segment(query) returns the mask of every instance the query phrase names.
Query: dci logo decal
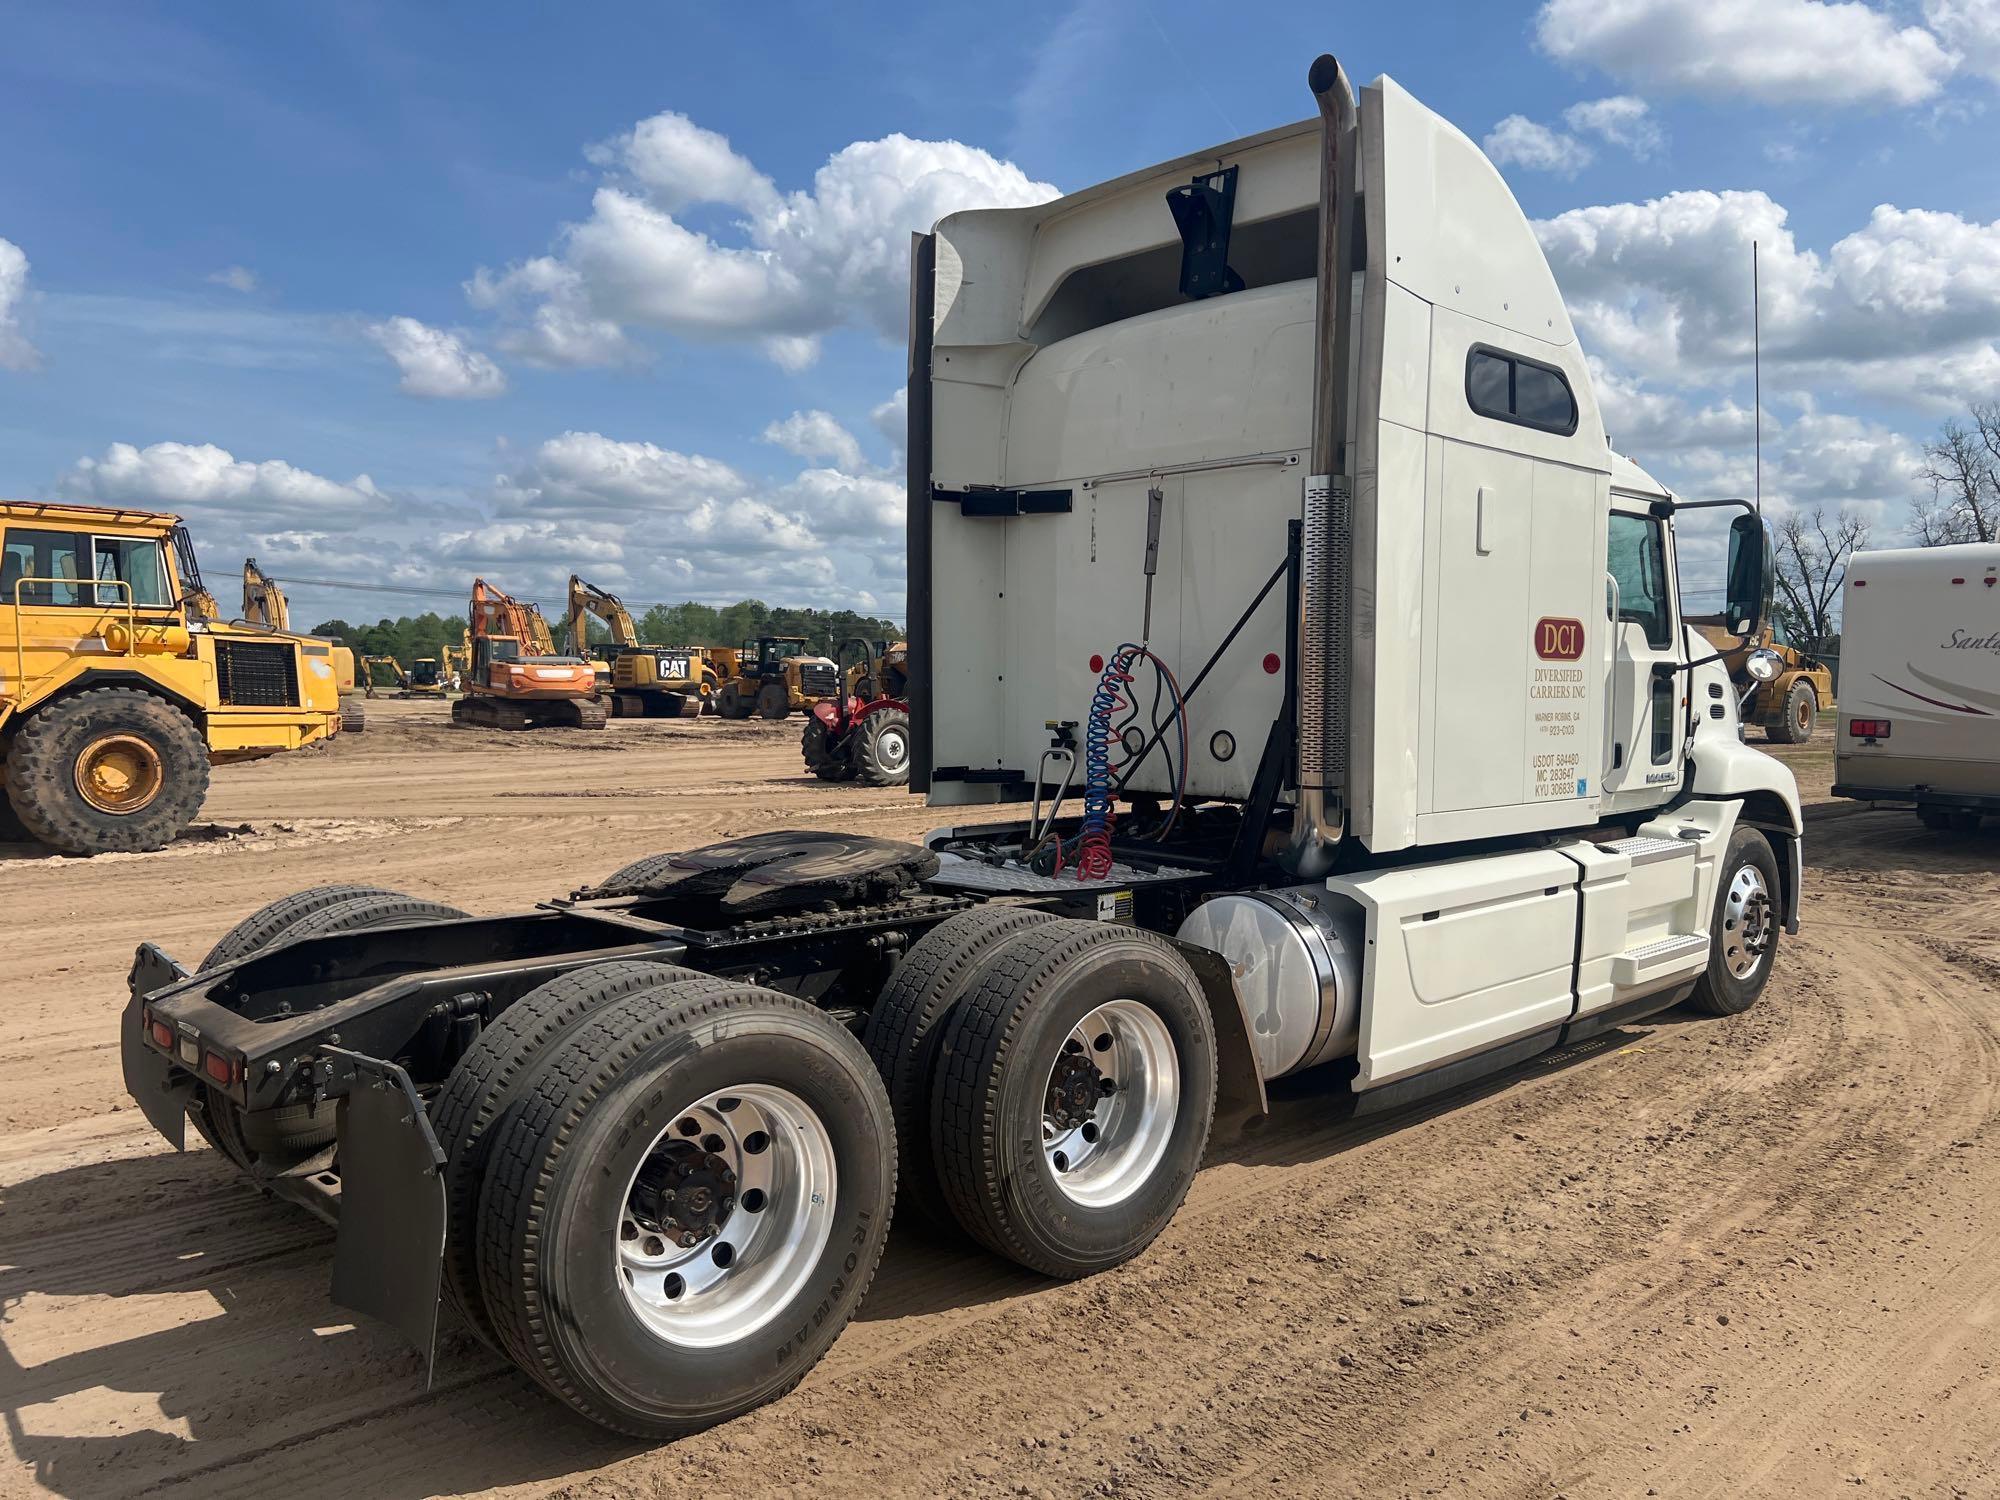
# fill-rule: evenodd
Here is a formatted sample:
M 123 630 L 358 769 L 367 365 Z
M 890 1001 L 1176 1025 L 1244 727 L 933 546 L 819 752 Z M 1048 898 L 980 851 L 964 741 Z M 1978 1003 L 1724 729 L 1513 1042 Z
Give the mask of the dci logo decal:
M 1534 631 L 1535 652 L 1542 660 L 1571 661 L 1579 659 L 1584 651 L 1585 639 L 1584 624 L 1578 619 L 1542 617 L 1536 624 Z

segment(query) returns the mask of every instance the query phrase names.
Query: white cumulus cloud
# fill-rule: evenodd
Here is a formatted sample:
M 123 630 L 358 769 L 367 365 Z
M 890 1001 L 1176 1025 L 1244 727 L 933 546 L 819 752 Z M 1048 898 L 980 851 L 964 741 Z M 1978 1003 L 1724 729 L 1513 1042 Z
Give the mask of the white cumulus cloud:
M 1573 176 L 1594 159 L 1594 153 L 1588 145 L 1574 137 L 1515 113 L 1504 118 L 1486 136 L 1483 143 L 1486 155 L 1496 164 Z
M 33 369 L 40 364 L 39 352 L 29 340 L 20 323 L 21 306 L 25 302 L 30 264 L 24 252 L 11 241 L 0 237 L 0 368 L 19 370 Z
M 1545 0 L 1536 17 L 1536 39 L 1548 54 L 1646 87 L 1715 96 L 1739 96 L 1767 102 L 1906 107 L 1935 97 L 1955 68 L 1957 56 L 1928 29 L 1900 23 L 1896 8 L 1850 0 Z M 1982 0 L 1931 0 L 1933 24 L 1941 11 L 1978 18 Z
M 1564 120 L 1572 131 L 1596 136 L 1642 159 L 1648 158 L 1662 148 L 1665 142 L 1664 133 L 1644 100 L 1628 95 L 1620 95 L 1576 103 L 1564 111 Z
M 2000 0 L 1925 0 L 1923 13 L 1926 21 L 1942 42 L 1959 53 L 1962 67 L 2000 83 Z
M 477 399 L 498 396 L 506 390 L 505 375 L 490 357 L 469 347 L 456 335 L 406 316 L 396 316 L 368 326 L 365 333 L 385 351 L 401 372 L 400 387 L 411 395 L 449 399 Z
M 142 505 L 181 511 L 206 511 L 269 524 L 323 525 L 336 516 L 359 518 L 382 514 L 391 502 L 365 474 L 343 484 L 280 460 L 243 461 L 217 445 L 162 442 L 140 448 L 128 443 L 112 443 L 101 458 L 82 458 L 58 483 L 65 496 L 93 503 Z
M 786 418 L 770 423 L 762 433 L 762 439 L 810 461 L 826 460 L 843 469 L 854 470 L 863 467 L 863 459 L 859 443 L 851 433 L 828 413 L 820 410 L 794 412 Z
M 906 314 L 908 235 L 961 208 L 1046 202 L 1057 190 L 980 149 L 954 141 L 921 141 L 898 134 L 845 146 L 818 169 L 810 189 L 782 192 L 721 135 L 667 112 L 585 152 L 602 173 L 587 217 L 560 230 L 554 251 L 496 271 L 481 267 L 465 285 L 472 303 L 502 316 L 501 346 L 525 358 L 558 365 L 605 364 L 633 357 L 629 329 L 645 328 L 696 340 L 748 342 L 786 369 L 802 369 L 817 356 L 819 338 L 843 326 L 860 326 L 897 338 Z M 698 228 L 682 216 L 699 203 L 737 210 L 726 231 Z
M 242 294 L 248 294 L 255 291 L 259 284 L 255 272 L 241 265 L 232 265 L 205 277 L 209 283 L 219 285 Z

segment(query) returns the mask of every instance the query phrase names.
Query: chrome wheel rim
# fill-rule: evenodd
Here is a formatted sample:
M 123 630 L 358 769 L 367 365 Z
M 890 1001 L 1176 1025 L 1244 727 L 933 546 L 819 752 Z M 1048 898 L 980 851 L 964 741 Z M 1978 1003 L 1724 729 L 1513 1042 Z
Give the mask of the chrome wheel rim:
M 1045 1085 L 1042 1128 L 1044 1157 L 1058 1189 L 1074 1203 L 1095 1208 L 1111 1207 L 1132 1197 L 1148 1181 L 1169 1148 L 1177 1118 L 1181 1084 L 1177 1050 L 1166 1024 L 1152 1009 L 1138 1001 L 1117 998 L 1084 1016 L 1065 1038 Z
M 1768 886 L 1760 870 L 1747 864 L 1737 870 L 1726 893 L 1723 910 L 1723 946 L 1725 963 L 1732 976 L 1740 980 L 1752 975 L 1770 950 L 1774 929 L 1772 905 Z
M 780 1315 L 796 1298 L 825 1250 L 833 1227 L 837 1176 L 832 1138 L 816 1112 L 794 1093 L 773 1085 L 747 1084 L 712 1093 L 681 1112 L 656 1138 L 628 1183 L 615 1232 L 616 1275 L 628 1306 L 642 1326 L 668 1344 L 713 1348 L 740 1341 Z

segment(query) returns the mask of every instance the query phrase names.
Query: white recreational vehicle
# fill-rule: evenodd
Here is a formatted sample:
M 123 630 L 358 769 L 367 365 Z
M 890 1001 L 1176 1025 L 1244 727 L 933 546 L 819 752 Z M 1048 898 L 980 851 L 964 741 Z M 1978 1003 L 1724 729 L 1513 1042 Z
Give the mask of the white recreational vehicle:
M 1975 829 L 1982 816 L 2000 815 L 2000 543 L 1860 552 L 1850 562 L 1843 589 L 1839 718 L 1834 794 L 1864 800 L 1915 801 L 1919 816 L 1930 826 Z

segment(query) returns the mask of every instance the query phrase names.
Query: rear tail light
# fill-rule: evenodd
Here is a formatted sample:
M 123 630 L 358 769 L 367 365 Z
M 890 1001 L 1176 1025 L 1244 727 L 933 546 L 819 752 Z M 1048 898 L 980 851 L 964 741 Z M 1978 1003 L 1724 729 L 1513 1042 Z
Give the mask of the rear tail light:
M 170 1052 L 174 1050 L 175 1037 L 172 1028 L 149 1013 L 146 1020 L 146 1029 L 151 1041 L 160 1048 Z
M 1891 721 L 1880 719 L 1855 719 L 1850 721 L 1849 728 L 1850 737 L 1873 739 L 1888 739 L 1891 735 Z
M 219 1084 L 227 1085 L 237 1081 L 238 1071 L 235 1060 L 214 1052 L 205 1052 L 203 1056 L 203 1072 L 210 1078 Z

